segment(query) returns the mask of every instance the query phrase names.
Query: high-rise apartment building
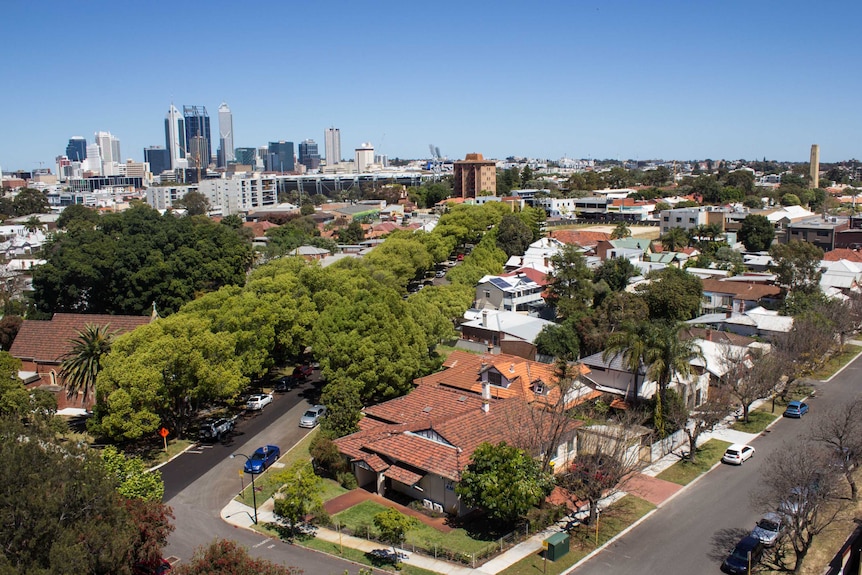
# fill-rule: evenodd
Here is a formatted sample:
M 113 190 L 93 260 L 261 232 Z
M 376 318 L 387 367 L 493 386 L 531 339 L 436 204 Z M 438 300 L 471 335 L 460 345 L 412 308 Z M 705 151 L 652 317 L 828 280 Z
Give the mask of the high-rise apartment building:
M 187 158 L 189 162 L 189 167 L 205 169 L 210 164 L 212 153 L 210 119 L 205 106 L 183 106 L 183 114 L 185 126 L 187 149 Z
M 185 124 L 184 119 L 177 108 L 172 103 L 165 120 L 165 146 L 169 153 L 170 163 L 169 169 L 185 168 L 188 166 L 186 158 L 187 145 L 186 141 Z
M 87 143 L 85 138 L 77 136 L 75 136 L 69 139 L 66 149 L 66 157 L 72 162 L 83 162 L 86 157 L 86 153 Z
M 150 172 L 154 175 L 158 175 L 165 171 L 170 170 L 170 151 L 161 146 L 152 146 L 144 149 L 144 161 L 149 163 L 150 167 Z
M 82 166 L 82 171 L 90 172 L 100 176 L 102 175 L 102 159 L 99 145 L 94 142 L 93 144 L 89 144 L 86 149 L 86 156 Z
M 492 161 L 486 161 L 480 153 L 468 153 L 464 160 L 455 161 L 453 167 L 453 193 L 454 197 L 475 198 L 482 192 L 490 193 L 490 195 L 496 195 L 496 163 Z
M 120 159 L 120 143 L 118 138 L 114 136 L 109 132 L 100 132 L 95 132 L 95 142 L 98 146 L 100 152 L 101 164 L 101 175 L 105 176 L 118 175 L 120 170 L 118 166 Z
M 328 166 L 337 165 L 341 160 L 340 129 L 332 127 L 326 129 L 324 141 L 325 145 L 325 159 Z
M 244 147 L 235 149 L 235 162 L 241 165 L 246 165 L 254 167 L 256 163 L 257 151 L 255 148 L 248 148 Z
M 319 169 L 320 163 L 320 157 L 317 143 L 311 139 L 307 139 L 299 144 L 299 163 L 305 166 L 307 170 L 315 170 Z
M 232 114 L 230 109 L 227 104 L 223 102 L 218 109 L 219 133 L 219 158 L 218 167 L 224 167 L 227 163 L 236 161 L 233 144 L 233 129 Z
M 359 147 L 355 149 L 355 165 L 358 173 L 362 173 L 367 172 L 369 167 L 373 164 L 374 158 L 374 150 L 373 145 L 369 142 L 363 142 Z
M 270 142 L 268 146 L 267 160 L 266 171 L 279 172 L 292 172 L 295 170 L 294 149 L 294 142 L 278 141 L 280 142 Z

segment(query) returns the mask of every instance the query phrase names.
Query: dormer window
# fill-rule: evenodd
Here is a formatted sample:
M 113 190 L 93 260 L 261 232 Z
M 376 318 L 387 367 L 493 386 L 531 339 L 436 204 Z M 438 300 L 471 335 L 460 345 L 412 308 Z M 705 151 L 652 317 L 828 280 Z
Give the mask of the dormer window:
M 538 394 L 539 395 L 544 395 L 545 391 L 545 389 L 544 384 L 540 381 L 539 381 L 534 384 L 534 393 Z
M 488 380 L 490 384 L 495 386 L 502 387 L 502 376 L 499 372 L 491 370 L 487 374 L 488 376 Z

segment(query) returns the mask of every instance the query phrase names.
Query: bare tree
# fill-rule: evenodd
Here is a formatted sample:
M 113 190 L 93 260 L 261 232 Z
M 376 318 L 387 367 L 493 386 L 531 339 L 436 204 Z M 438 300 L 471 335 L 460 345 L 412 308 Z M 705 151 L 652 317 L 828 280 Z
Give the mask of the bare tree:
M 831 326 L 830 330 L 838 339 L 839 348 L 843 351 L 848 336 L 852 334 L 856 331 L 858 323 L 854 313 L 858 311 L 858 301 L 849 300 L 846 302 L 836 299 L 831 299 L 815 307 L 814 313 L 818 314 L 827 320 Z
M 726 370 L 725 374 L 722 378 L 722 384 L 726 389 L 728 394 L 740 403 L 742 410 L 742 418 L 744 422 L 748 423 L 751 404 L 758 399 L 768 396 L 773 393 L 781 381 L 781 375 L 785 365 L 780 356 L 772 354 L 763 355 L 753 350 L 736 346 L 723 346 L 720 360 Z
M 589 506 L 588 524 L 593 524 L 597 520 L 600 500 L 623 489 L 627 481 L 647 464 L 640 457 L 641 438 L 649 431 L 637 424 L 642 416 L 634 410 L 630 410 L 625 413 L 620 422 L 582 428 L 578 433 L 578 453 L 566 468 L 557 478 L 557 483 L 566 493 L 572 502 L 587 502 Z
M 828 447 L 833 455 L 832 465 L 841 472 L 847 481 L 851 491 L 851 499 L 856 502 L 858 498 L 858 488 L 852 471 L 862 462 L 862 399 L 857 399 L 847 405 L 834 407 L 830 409 L 813 432 L 811 439 Z
M 831 323 L 822 316 L 812 313 L 807 313 L 794 318 L 794 324 L 789 333 L 775 339 L 773 353 L 777 353 L 783 364 L 790 382 L 820 367 L 828 358 L 835 344 L 835 340 Z
M 682 402 L 669 402 L 666 415 L 669 422 L 675 427 L 684 430 L 690 447 L 685 458 L 693 464 L 696 460 L 698 438 L 704 433 L 712 430 L 727 417 L 731 411 L 732 399 L 726 386 L 710 387 L 708 399 L 697 407 L 690 409 Z
M 792 546 L 795 556 L 794 573 L 798 573 L 815 537 L 833 522 L 847 502 L 840 500 L 838 475 L 830 465 L 833 460 L 830 452 L 821 445 L 809 442 L 798 442 L 788 443 L 767 458 L 757 490 L 752 495 L 753 504 L 765 511 L 779 511 L 784 516 L 787 527 L 785 540 Z

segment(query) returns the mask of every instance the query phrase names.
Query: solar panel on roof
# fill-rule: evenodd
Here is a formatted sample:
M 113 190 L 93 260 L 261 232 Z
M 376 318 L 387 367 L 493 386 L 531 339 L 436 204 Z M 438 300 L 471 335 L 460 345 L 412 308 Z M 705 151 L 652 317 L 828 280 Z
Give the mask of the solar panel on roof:
M 508 289 L 510 286 L 510 284 L 501 278 L 495 277 L 490 280 L 490 281 L 493 285 L 502 289 Z

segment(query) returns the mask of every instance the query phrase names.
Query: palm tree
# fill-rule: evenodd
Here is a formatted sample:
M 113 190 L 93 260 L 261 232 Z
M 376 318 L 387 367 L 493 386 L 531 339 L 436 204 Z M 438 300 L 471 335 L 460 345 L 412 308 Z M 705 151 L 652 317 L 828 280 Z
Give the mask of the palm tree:
M 660 240 L 664 248 L 670 251 L 676 251 L 680 248 L 687 246 L 689 242 L 689 236 L 683 228 L 675 227 L 669 229 L 665 234 L 661 236 Z
M 632 233 L 627 222 L 623 221 L 619 221 L 616 225 L 609 238 L 613 240 L 618 239 L 622 239 L 630 237 Z
M 602 355 L 604 361 L 620 355 L 623 366 L 631 371 L 634 377 L 634 383 L 632 391 L 633 398 L 637 398 L 638 375 L 646 357 L 647 343 L 650 339 L 649 332 L 652 324 L 645 322 L 635 323 L 629 322 L 622 326 L 620 331 L 612 333 L 608 338 L 605 349 Z M 629 388 L 626 389 L 625 399 L 629 399 Z
M 95 389 L 96 378 L 101 368 L 101 359 L 110 352 L 115 333 L 108 333 L 108 326 L 96 326 L 89 323 L 72 341 L 72 348 L 65 354 L 61 364 L 60 374 L 63 379 L 67 392 L 67 397 L 71 399 L 79 393 L 83 393 L 82 404 L 86 404 L 91 392 Z

